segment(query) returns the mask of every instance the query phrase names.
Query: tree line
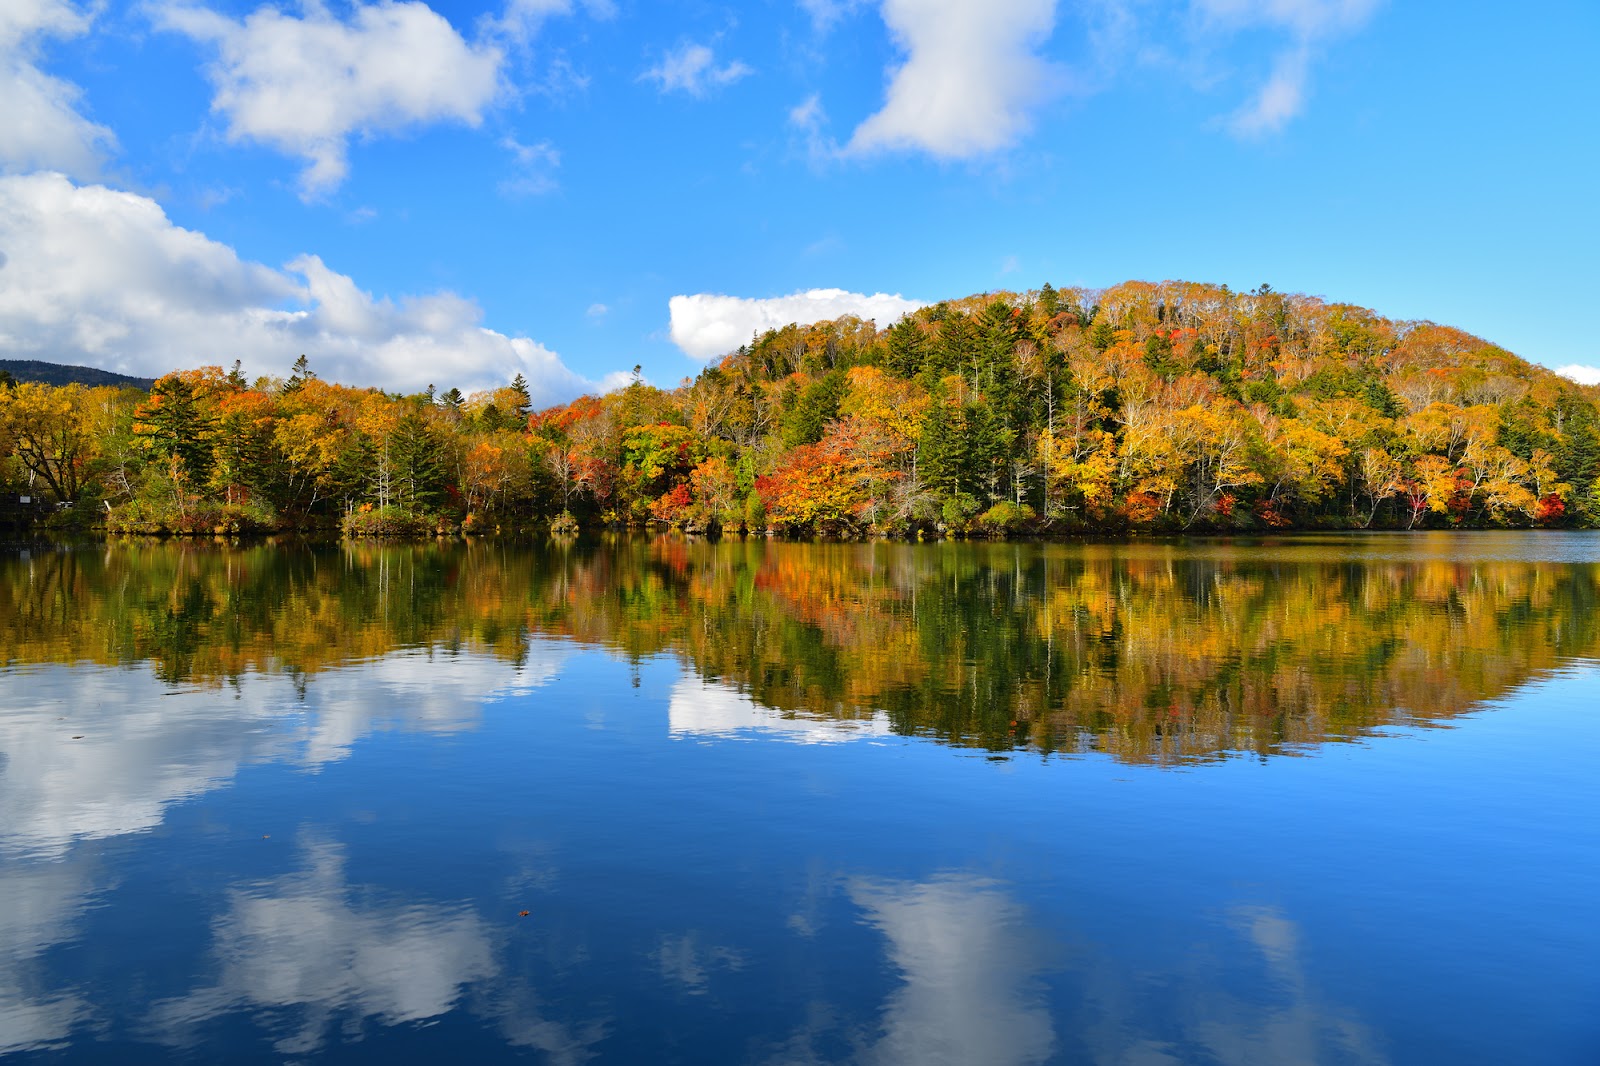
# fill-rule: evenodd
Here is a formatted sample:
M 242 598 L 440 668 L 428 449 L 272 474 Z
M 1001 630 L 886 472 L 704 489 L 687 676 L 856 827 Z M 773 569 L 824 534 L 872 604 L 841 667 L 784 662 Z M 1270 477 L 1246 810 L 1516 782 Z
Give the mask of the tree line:
M 465 397 L 458 389 L 402 395 L 323 382 L 302 356 L 286 376 L 246 380 L 238 366 L 169 373 L 149 389 L 0 385 L 0 478 L 51 496 L 116 531 L 170 533 L 340 527 L 352 535 L 644 525 L 834 535 L 1001 535 L 1017 533 L 1594 525 L 1600 518 L 1600 394 L 1450 326 L 1389 320 L 1367 309 L 1301 295 L 1181 282 L 1129 282 L 1106 289 L 1056 288 L 984 294 L 925 307 L 884 328 L 854 317 L 766 331 L 673 389 L 656 388 L 638 379 L 620 390 L 533 412 L 525 380 Z

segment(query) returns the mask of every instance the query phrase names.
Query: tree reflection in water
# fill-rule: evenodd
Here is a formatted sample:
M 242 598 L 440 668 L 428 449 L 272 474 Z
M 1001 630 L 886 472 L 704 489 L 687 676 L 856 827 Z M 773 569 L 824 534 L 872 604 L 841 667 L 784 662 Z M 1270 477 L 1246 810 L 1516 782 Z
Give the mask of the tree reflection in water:
M 1231 764 L 1193 775 L 949 759 L 937 747 L 1034 756 L 1093 752 L 1152 767 L 1298 753 L 1398 723 L 1427 726 L 1484 707 L 1600 653 L 1600 536 L 1287 540 L 1279 544 L 857 545 L 634 539 L 562 547 L 475 543 L 340 546 L 121 545 L 0 560 L 5 682 L 0 689 L 0 1053 L 61 1046 L 92 1058 L 99 1042 L 211 1051 L 219 1034 L 280 1056 L 336 1055 L 358 1038 L 398 1048 L 427 1030 L 541 1052 L 552 1062 L 623 1059 L 664 1034 L 736 1044 L 752 1062 L 1379 1062 L 1396 1036 L 1318 954 L 1352 927 L 1316 893 L 1257 891 L 1258 884 L 1313 887 L 1351 851 L 1313 818 L 1270 847 L 1236 848 L 1237 817 L 1295 801 L 1284 776 L 1340 760 Z M 1526 892 L 1526 928 L 1548 931 L 1561 923 L 1566 854 L 1513 818 L 1497 831 L 1528 864 L 1470 894 L 1483 871 L 1452 865 L 1456 894 L 1395 888 L 1376 927 L 1392 934 L 1483 928 L 1501 952 L 1475 980 L 1501 995 L 1580 983 L 1551 963 L 1545 985 L 1499 960 L 1537 959 L 1540 939 L 1502 922 L 1507 891 Z M 1340 817 L 1389 845 L 1376 876 L 1441 832 L 1446 864 L 1483 842 L 1465 821 L 1391 818 L 1392 802 L 1339 792 Z M 1563 754 L 1538 825 L 1582 842 Z M 1394 790 L 1455 779 L 1438 758 L 1362 779 Z M 189 932 L 170 958 L 116 936 L 147 919 Z M 1173 807 L 1232 779 L 1201 825 L 1160 829 Z M 258 837 L 263 810 L 282 818 L 284 847 L 226 850 Z M 1223 857 L 1212 867 L 1170 861 L 1174 839 Z M 1105 790 L 1110 775 L 1140 778 L 1143 808 Z M 1443 987 L 1426 1007 L 1434 1034 L 1451 1018 Z M 1461 808 L 1483 811 L 1474 766 Z M 1451 734 L 1493 745 L 1493 729 Z M 182 866 L 203 854 L 211 881 Z M 1547 688 L 1586 683 L 1570 671 Z
M 519 547 L 500 544 L 354 545 L 322 550 L 285 546 L 132 545 L 0 561 L 0 629 L 11 635 L 11 662 L 148 662 L 170 684 L 237 685 L 249 672 L 286 673 L 300 684 L 330 684 L 340 663 L 412 648 L 474 649 L 520 667 L 539 636 L 567 638 L 633 659 L 675 653 L 707 684 L 675 694 L 670 729 L 685 734 L 759 728 L 816 740 L 837 733 L 806 722 L 857 722 L 857 731 L 914 734 L 996 751 L 1107 752 L 1131 762 L 1180 763 L 1231 752 L 1290 753 L 1305 745 L 1355 737 L 1384 724 L 1448 719 L 1575 659 L 1600 657 L 1600 553 L 1576 541 L 1526 535 L 1427 536 L 1305 539 L 1262 544 L 1195 542 L 1065 545 L 802 544 L 631 538 L 577 546 Z M 422 676 L 448 685 L 448 670 L 418 661 Z

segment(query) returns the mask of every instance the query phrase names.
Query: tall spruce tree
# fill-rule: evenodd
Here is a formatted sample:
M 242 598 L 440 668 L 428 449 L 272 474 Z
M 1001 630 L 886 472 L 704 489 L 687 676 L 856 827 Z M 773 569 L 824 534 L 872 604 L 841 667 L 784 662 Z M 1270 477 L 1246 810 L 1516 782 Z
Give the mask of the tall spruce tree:
M 211 446 L 213 420 L 202 411 L 193 386 L 179 375 L 170 375 L 159 380 L 152 386 L 149 401 L 137 410 L 134 433 L 144 440 L 152 453 L 176 464 L 178 472 L 193 485 L 203 484 L 210 475 L 213 461 Z
M 434 433 L 427 419 L 420 410 L 412 409 L 402 416 L 396 425 L 390 445 L 396 480 L 396 496 L 401 505 L 413 510 L 423 511 L 434 509 L 444 496 L 446 462 L 444 446 Z
M 290 393 L 297 391 L 304 386 L 305 382 L 315 378 L 316 374 L 310 370 L 307 356 L 302 353 L 294 363 L 289 377 L 283 387 L 283 392 Z

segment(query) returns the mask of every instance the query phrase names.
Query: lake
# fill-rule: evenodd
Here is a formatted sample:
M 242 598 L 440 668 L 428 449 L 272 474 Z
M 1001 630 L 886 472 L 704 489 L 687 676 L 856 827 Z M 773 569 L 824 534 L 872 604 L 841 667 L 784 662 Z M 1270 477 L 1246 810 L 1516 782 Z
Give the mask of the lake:
M 557 544 L 292 545 L 119 544 L 0 554 L 0 1057 L 17 1062 L 1085 1063 L 1600 1063 L 1600 534 L 1508 532 L 1063 544 L 813 544 L 658 537 Z

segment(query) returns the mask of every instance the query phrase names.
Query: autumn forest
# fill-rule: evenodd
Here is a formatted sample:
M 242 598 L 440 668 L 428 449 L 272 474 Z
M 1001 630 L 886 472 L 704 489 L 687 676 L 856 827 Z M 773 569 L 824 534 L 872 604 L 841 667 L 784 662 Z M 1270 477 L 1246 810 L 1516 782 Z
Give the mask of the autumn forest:
M 534 412 L 523 380 L 467 396 L 446 382 L 414 396 L 325 382 L 303 357 L 282 376 L 247 379 L 239 365 L 175 372 L 142 390 L 0 381 L 0 488 L 71 505 L 53 519 L 123 533 L 230 533 L 325 529 L 358 536 L 656 526 L 827 535 L 1003 535 L 1133 531 L 1590 526 L 1600 521 L 1600 389 L 1579 385 L 1453 327 L 1388 320 L 1369 310 L 1306 296 L 1178 282 L 1130 282 L 1101 290 L 1054 288 L 980 295 L 928 306 L 883 329 L 855 317 L 770 330 L 670 390 L 644 383 Z

